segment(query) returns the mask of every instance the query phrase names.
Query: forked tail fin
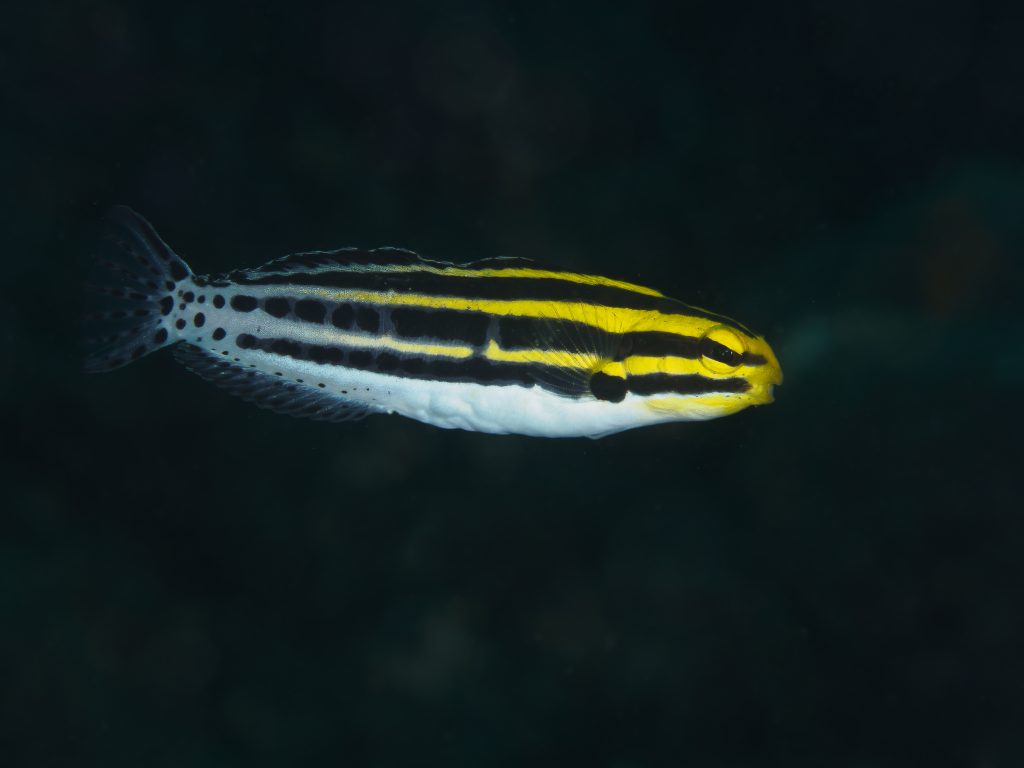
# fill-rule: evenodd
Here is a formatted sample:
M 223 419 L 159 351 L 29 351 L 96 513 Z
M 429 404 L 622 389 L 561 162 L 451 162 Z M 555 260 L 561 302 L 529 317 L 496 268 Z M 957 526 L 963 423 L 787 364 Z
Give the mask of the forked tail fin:
M 180 283 L 191 282 L 192 273 L 188 265 L 170 249 L 146 220 L 127 206 L 115 206 L 108 215 L 106 236 L 95 261 L 94 275 L 86 287 L 85 341 L 87 346 L 85 368 L 89 372 L 110 371 L 179 340 L 171 319 Z

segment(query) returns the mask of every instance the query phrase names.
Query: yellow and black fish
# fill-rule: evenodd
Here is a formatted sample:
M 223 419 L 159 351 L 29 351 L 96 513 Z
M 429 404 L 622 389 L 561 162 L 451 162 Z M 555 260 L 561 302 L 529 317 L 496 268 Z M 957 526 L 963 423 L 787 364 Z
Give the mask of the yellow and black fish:
M 772 401 L 773 387 L 782 381 L 781 369 L 768 343 L 736 322 L 666 297 L 656 290 L 621 281 L 542 266 L 524 259 L 498 258 L 461 265 L 425 259 L 399 248 L 351 249 L 290 255 L 256 268 L 202 276 L 194 274 L 139 214 L 120 206 L 110 216 L 114 255 L 99 262 L 106 275 L 90 288 L 101 304 L 89 317 L 94 325 L 86 368 L 92 371 L 112 370 L 163 347 L 174 345 L 177 359 L 200 376 L 257 405 L 291 415 L 331 421 L 354 420 L 373 413 L 396 413 L 440 427 L 550 437 L 601 436 L 648 424 L 709 419 Z

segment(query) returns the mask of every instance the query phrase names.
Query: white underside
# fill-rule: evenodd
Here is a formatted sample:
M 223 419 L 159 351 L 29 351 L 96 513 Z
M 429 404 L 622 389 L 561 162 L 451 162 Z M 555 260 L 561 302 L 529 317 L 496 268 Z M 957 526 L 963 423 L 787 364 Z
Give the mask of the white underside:
M 545 437 L 600 437 L 636 427 L 681 419 L 679 415 L 650 408 L 641 397 L 630 395 L 620 403 L 562 397 L 538 386 L 490 385 L 439 382 L 390 376 L 329 365 L 321 365 L 257 352 L 246 354 L 259 368 L 268 372 L 282 371 L 286 377 L 298 378 L 309 384 L 325 383 L 327 391 L 349 401 L 363 404 L 378 412 L 399 414 L 437 427 L 500 434 L 516 434 Z

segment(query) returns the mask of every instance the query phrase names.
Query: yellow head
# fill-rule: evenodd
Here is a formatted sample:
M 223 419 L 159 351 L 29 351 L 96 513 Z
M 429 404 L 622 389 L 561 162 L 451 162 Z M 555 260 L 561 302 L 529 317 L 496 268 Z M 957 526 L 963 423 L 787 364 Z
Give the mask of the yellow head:
M 702 310 L 686 308 L 694 314 L 671 315 L 655 312 L 649 313 L 622 334 L 622 346 L 615 360 L 606 363 L 599 372 L 624 382 L 624 390 L 643 398 L 645 406 L 669 420 L 703 420 L 731 414 L 752 405 L 772 403 L 774 386 L 782 382 L 782 371 L 775 354 L 764 338 L 753 334 L 738 323 Z

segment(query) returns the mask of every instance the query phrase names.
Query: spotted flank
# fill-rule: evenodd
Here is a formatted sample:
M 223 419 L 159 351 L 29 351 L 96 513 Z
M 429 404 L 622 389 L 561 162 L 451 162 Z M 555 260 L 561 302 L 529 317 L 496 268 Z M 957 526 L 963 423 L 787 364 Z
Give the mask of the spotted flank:
M 90 291 L 88 371 L 110 371 L 164 347 L 173 346 L 176 358 L 199 376 L 259 406 L 282 413 L 327 421 L 355 420 L 373 413 L 397 413 L 438 427 L 552 437 L 601 436 L 648 424 L 710 419 L 769 402 L 783 375 L 769 344 L 733 320 L 675 301 L 652 289 L 622 281 L 546 267 L 525 259 L 497 258 L 461 265 L 425 259 L 399 248 L 349 249 L 289 255 L 256 268 L 198 276 L 165 244 L 146 220 L 125 206 L 110 213 L 110 254 L 101 255 Z

